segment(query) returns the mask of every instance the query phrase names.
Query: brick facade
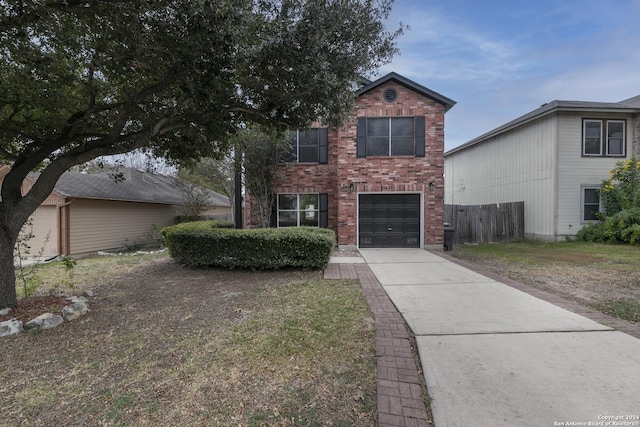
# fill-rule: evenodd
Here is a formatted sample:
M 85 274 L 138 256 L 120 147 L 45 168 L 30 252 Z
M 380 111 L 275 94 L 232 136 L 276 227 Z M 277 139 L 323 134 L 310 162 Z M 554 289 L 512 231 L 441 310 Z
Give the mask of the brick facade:
M 423 213 L 423 248 L 443 248 L 444 188 L 444 112 L 453 105 L 453 101 L 447 104 L 426 95 L 427 89 L 417 85 L 421 91 L 407 85 L 407 80 L 399 76 L 400 80 L 392 78 L 382 79 L 378 86 L 375 81 L 367 91 L 357 96 L 353 117 L 341 129 L 330 130 L 328 136 L 328 161 L 326 165 L 316 164 L 282 164 L 280 171 L 281 179 L 276 183 L 275 193 L 328 193 L 328 227 L 336 232 L 338 245 L 342 247 L 357 247 L 357 215 L 358 193 L 420 193 L 424 202 Z M 425 117 L 425 157 L 397 156 L 357 158 L 357 117 L 400 117 Z M 395 101 L 390 103 L 384 101 L 383 92 L 393 87 L 398 95 Z

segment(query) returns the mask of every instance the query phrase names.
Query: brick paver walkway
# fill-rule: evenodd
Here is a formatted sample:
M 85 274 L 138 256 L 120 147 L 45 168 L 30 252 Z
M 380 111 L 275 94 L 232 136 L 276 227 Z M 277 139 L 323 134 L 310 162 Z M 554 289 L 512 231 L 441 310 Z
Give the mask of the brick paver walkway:
M 423 394 L 423 381 L 419 373 L 419 368 L 413 355 L 410 333 L 402 316 L 398 311 L 367 264 L 329 264 L 324 272 L 325 279 L 356 279 L 360 282 L 375 320 L 376 332 L 376 351 L 378 376 L 377 389 L 378 427 L 424 427 L 432 425 L 429 420 Z

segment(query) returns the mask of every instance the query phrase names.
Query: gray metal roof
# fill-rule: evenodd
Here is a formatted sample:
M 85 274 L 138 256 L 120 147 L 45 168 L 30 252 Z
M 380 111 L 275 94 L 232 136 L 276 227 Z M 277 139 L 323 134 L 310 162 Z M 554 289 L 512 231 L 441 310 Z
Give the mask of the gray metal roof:
M 132 168 L 119 168 L 111 172 L 105 172 L 94 174 L 67 172 L 62 175 L 55 186 L 55 191 L 67 197 L 76 198 L 123 201 L 157 203 L 162 204 L 184 204 L 184 181 L 170 176 L 146 172 Z M 215 206 L 226 207 L 230 206 L 229 198 L 207 189 L 202 188 L 208 196 L 209 206 Z M 114 174 L 122 173 L 124 180 L 114 180 Z
M 392 72 L 372 82 L 370 82 L 355 92 L 357 97 L 389 81 L 393 81 L 408 88 L 445 106 L 445 112 L 452 108 L 456 103 L 456 102 L 409 79 L 394 72 Z
M 463 150 L 516 127 L 549 114 L 559 111 L 586 112 L 604 113 L 605 112 L 630 113 L 636 113 L 640 112 L 640 95 L 618 103 L 602 102 L 574 101 L 557 100 L 547 103 L 536 109 L 465 143 L 446 152 L 444 156 Z

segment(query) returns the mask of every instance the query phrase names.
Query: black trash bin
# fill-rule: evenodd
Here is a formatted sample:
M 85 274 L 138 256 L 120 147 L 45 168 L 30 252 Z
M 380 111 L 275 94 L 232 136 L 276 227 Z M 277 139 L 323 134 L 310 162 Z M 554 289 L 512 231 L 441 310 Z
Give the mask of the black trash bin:
M 450 251 L 453 249 L 454 229 L 449 223 L 444 223 L 444 241 L 443 245 L 444 251 Z

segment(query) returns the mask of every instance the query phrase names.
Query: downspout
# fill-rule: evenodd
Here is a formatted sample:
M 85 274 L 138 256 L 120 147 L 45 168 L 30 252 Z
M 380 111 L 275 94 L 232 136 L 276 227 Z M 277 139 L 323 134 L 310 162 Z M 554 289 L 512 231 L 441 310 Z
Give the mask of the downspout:
M 632 129 L 633 133 L 632 138 L 632 155 L 638 159 L 640 158 L 640 112 L 636 112 L 632 117 Z
M 552 207 L 553 211 L 553 237 L 556 242 L 559 241 L 558 217 L 560 184 L 559 167 L 560 162 L 559 158 L 560 152 L 559 148 L 560 142 L 560 137 L 559 133 L 560 123 L 563 118 L 559 112 L 555 112 L 554 128 L 554 150 L 555 152 L 553 158 L 555 163 L 553 168 L 554 172 L 553 183 L 554 193 L 552 201 L 553 205 Z M 526 217 L 525 219 L 525 227 L 526 225 Z M 526 231 L 525 236 L 526 238 Z

